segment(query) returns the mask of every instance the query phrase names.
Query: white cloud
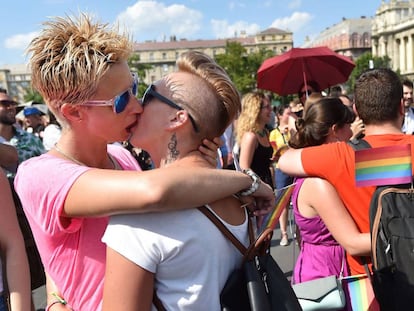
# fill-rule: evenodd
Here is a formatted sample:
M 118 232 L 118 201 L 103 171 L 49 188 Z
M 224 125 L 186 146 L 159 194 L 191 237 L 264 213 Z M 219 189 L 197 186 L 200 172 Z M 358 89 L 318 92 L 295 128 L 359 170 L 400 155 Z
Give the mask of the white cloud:
M 264 1 L 262 2 L 262 6 L 268 8 L 272 6 L 273 4 L 274 3 L 270 0 L 266 1 Z
M 179 38 L 191 38 L 201 27 L 203 16 L 201 12 L 189 8 L 183 5 L 175 4 L 168 6 L 160 2 L 154 1 L 137 1 L 134 5 L 129 7 L 116 18 L 119 23 L 121 28 L 125 28 L 134 36 L 134 40 L 143 42 L 142 41 L 150 39 L 163 40 L 164 36 L 176 35 Z
M 302 1 L 300 0 L 293 0 L 288 3 L 288 8 L 291 9 L 299 9 L 301 7 L 302 3 Z
M 229 38 L 234 37 L 237 33 L 238 37 L 242 31 L 245 31 L 247 35 L 253 35 L 259 32 L 261 29 L 260 25 L 253 23 L 254 24 L 249 24 L 243 21 L 238 21 L 230 25 L 227 20 L 216 20 L 212 19 L 211 22 L 213 33 L 216 38 Z
M 230 1 L 228 5 L 230 10 L 233 10 L 239 8 L 245 8 L 246 6 L 245 4 L 241 2 L 231 1 Z
M 10 49 L 12 49 L 25 50 L 32 39 L 38 35 L 38 32 L 29 32 L 31 33 L 23 34 L 17 34 L 10 37 L 6 38 L 4 44 L 5 48 Z
M 304 12 L 294 12 L 291 16 L 278 19 L 274 20 L 271 25 L 271 27 L 279 28 L 280 29 L 285 30 L 289 30 L 289 31 L 294 33 L 299 32 L 303 30 L 305 30 L 306 26 L 311 22 L 314 17 L 308 13 Z

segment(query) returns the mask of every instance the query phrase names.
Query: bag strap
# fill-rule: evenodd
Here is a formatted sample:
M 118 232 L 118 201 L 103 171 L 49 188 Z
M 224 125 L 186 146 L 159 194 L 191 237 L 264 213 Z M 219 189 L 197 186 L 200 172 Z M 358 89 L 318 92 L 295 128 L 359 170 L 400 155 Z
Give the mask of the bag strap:
M 166 311 L 166 310 L 158 296 L 154 287 L 153 296 L 153 302 L 152 300 L 154 307 L 155 305 L 156 310 L 161 311 Z
M 357 139 L 355 138 L 347 141 L 348 145 L 350 145 L 355 151 L 365 149 L 371 148 L 371 145 L 364 139 Z
M 239 251 L 243 256 L 245 256 L 248 250 L 234 235 L 223 223 L 210 209 L 205 206 L 201 206 L 197 208 L 199 209 L 199 211 L 203 213 L 221 232 Z M 254 235 L 252 223 L 249 215 L 247 213 L 248 221 L 248 226 L 250 243 L 254 243 Z
M 198 207 L 199 211 L 203 213 L 222 233 L 239 251 L 244 257 L 248 250 L 234 235 L 223 223 L 210 209 L 205 206 Z M 157 295 L 156 291 L 154 288 L 153 297 L 153 304 L 158 311 L 166 311 L 166 310 L 161 301 Z M 252 224 L 249 216 L 247 212 L 250 243 L 254 243 L 254 233 Z

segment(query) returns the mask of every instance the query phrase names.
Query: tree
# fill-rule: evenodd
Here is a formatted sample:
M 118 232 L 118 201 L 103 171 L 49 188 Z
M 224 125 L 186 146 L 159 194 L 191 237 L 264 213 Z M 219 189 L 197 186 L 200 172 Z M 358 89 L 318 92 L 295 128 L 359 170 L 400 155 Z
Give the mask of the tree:
M 354 89 L 355 82 L 359 75 L 370 68 L 370 60 L 374 68 L 391 68 L 391 59 L 387 55 L 383 57 L 372 56 L 372 52 L 366 52 L 359 57 L 355 62 L 355 67 L 352 72 L 347 82 L 347 86 L 350 91 Z M 400 75 L 398 69 L 396 74 Z
M 26 102 L 33 101 L 39 103 L 44 103 L 44 101 L 42 97 L 39 92 L 30 87 L 31 88 L 26 89 L 26 93 L 24 96 L 24 101 Z
M 146 71 L 152 68 L 152 66 L 148 64 L 144 64 L 140 63 L 139 62 L 140 59 L 138 54 L 133 54 L 128 60 L 128 64 L 131 70 L 136 74 L 137 74 L 139 83 L 138 86 L 138 93 L 141 97 L 145 91 L 147 87 L 147 86 L 143 81 L 145 80 L 146 76 Z
M 215 59 L 218 64 L 225 69 L 231 79 L 235 84 L 239 91 L 243 94 L 256 88 L 256 80 L 257 70 L 265 59 L 274 55 L 272 51 L 263 49 L 258 52 L 251 53 L 247 53 L 246 49 L 239 43 L 228 41 L 225 48 L 225 53 L 216 55 Z

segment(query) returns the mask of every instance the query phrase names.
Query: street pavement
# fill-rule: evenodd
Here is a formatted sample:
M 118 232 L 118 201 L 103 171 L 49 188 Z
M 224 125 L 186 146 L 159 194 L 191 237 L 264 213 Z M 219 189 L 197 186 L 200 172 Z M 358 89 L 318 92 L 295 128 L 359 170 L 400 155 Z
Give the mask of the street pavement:
M 293 237 L 295 230 L 292 220 L 290 220 L 288 226 L 289 244 L 286 246 L 279 246 L 281 235 L 280 229 L 277 227 L 274 232 L 271 244 L 271 253 L 273 257 L 287 277 L 290 281 L 292 274 L 293 268 L 297 258 L 299 251 L 298 247 Z M 35 307 L 37 311 L 43 310 L 46 305 L 45 287 L 41 287 L 33 291 L 33 296 Z M 292 208 L 288 211 L 290 212 L 289 219 L 292 219 Z
M 288 226 L 287 230 L 289 238 L 289 244 L 286 246 L 281 246 L 279 245 L 281 237 L 281 233 L 279 228 L 274 229 L 273 238 L 271 244 L 271 253 L 273 257 L 278 264 L 281 269 L 285 274 L 285 275 L 290 281 L 292 274 L 293 270 L 299 251 L 298 245 L 294 239 L 295 226 L 292 224 Z M 290 209 L 290 213 L 292 212 Z

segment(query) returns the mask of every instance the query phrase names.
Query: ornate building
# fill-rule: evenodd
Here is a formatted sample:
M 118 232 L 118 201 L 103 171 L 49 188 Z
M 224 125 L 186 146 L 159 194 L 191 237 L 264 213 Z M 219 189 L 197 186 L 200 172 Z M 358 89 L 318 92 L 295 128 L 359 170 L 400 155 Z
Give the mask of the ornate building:
M 362 54 L 371 50 L 371 34 L 372 18 L 368 18 L 364 16 L 360 18 L 349 19 L 343 18 L 342 21 L 332 26 L 327 28 L 318 35 L 313 41 L 306 44 L 306 47 L 326 46 L 338 53 L 349 57 L 352 59 L 356 59 Z
M 372 28 L 372 55 L 381 57 L 387 55 L 391 58 L 393 70 L 400 70 L 401 74 L 412 79 L 414 78 L 414 0 L 402 1 L 390 0 L 388 3 L 383 0 L 376 13 Z
M 160 42 L 154 41 L 149 41 L 135 44 L 135 51 L 139 58 L 139 63 L 151 65 L 151 69 L 147 70 L 145 83 L 148 84 L 157 80 L 166 74 L 171 73 L 175 67 L 175 62 L 179 55 L 184 52 L 190 50 L 197 50 L 205 53 L 212 57 L 216 55 L 224 53 L 227 42 L 238 42 L 245 47 L 247 53 L 258 52 L 262 47 L 273 51 L 275 55 L 285 52 L 293 47 L 293 33 L 274 28 L 270 28 L 252 36 L 247 36 L 243 33 L 238 37 L 228 39 L 206 40 L 188 40 L 184 39 L 178 40 L 173 36 L 169 41 Z

